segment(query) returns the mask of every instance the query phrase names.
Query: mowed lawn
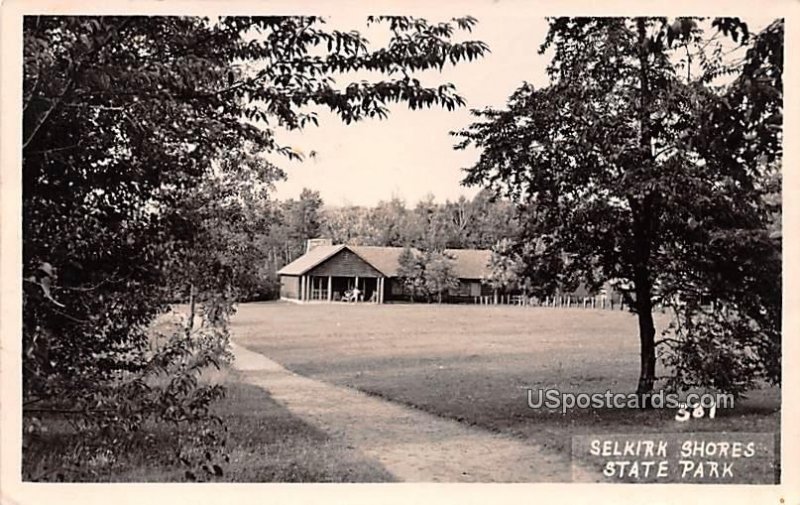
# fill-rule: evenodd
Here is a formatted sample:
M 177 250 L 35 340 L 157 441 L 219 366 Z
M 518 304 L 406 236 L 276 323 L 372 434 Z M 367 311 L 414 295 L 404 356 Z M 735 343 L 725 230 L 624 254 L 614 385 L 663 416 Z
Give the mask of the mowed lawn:
M 489 430 L 510 434 L 568 456 L 573 434 L 709 431 L 779 432 L 780 410 L 780 389 L 771 388 L 754 391 L 733 410 L 719 410 L 715 419 L 694 419 L 681 423 L 674 420 L 674 410 L 643 411 L 627 409 L 573 410 L 565 414 L 544 409 L 531 410 L 527 404 L 527 388 L 553 388 L 574 392 L 633 392 L 637 384 L 639 355 L 636 317 L 624 311 L 500 306 L 403 304 L 372 305 L 332 304 L 299 305 L 273 302 L 242 304 L 233 320 L 234 341 L 269 357 L 300 374 L 351 388 Z M 657 314 L 659 330 L 668 324 L 667 315 Z

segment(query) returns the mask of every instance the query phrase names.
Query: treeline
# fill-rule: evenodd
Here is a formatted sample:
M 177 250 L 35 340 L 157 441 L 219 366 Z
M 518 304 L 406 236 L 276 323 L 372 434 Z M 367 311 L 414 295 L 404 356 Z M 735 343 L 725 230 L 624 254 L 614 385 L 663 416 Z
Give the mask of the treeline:
M 275 272 L 304 253 L 307 238 L 328 237 L 336 244 L 409 247 L 425 251 L 441 251 L 447 248 L 464 248 L 489 249 L 502 239 L 515 235 L 518 227 L 514 206 L 509 201 L 495 199 L 486 191 L 480 191 L 472 200 L 461 196 L 458 200 L 435 203 L 433 195 L 429 195 L 412 207 L 407 206 L 405 201 L 396 197 L 372 206 L 326 206 L 318 191 L 304 189 L 297 199 L 274 202 L 275 209 L 271 225 L 262 243 L 266 244 L 266 267 L 261 273 L 266 276 L 261 291 L 252 295 L 258 298 L 271 298 L 277 295 L 278 281 Z

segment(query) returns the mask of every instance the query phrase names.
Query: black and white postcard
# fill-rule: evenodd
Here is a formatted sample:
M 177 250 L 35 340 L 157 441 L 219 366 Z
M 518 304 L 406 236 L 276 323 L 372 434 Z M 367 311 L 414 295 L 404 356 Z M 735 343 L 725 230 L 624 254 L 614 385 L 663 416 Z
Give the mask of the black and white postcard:
M 404 4 L 251 2 L 5 2 L 2 15 L 2 261 L 3 503 L 108 502 L 115 493 L 168 502 L 496 502 L 584 500 L 652 502 L 739 500 L 761 503 L 798 504 L 797 343 L 796 225 L 797 151 L 797 66 L 786 46 L 797 38 L 798 5 L 785 2 L 633 5 L 579 2 L 535 3 L 502 0 Z

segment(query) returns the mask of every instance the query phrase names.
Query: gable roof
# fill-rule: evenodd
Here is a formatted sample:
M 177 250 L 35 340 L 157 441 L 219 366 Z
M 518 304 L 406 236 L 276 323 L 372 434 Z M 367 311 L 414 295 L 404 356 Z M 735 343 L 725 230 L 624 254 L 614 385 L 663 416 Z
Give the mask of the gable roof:
M 346 247 L 345 245 L 336 245 L 334 246 L 322 245 L 313 248 L 308 252 L 281 268 L 277 273 L 280 275 L 302 275 L 306 272 L 334 255 Z
M 445 252 L 455 258 L 454 265 L 454 273 L 456 277 L 464 279 L 480 279 L 488 277 L 490 272 L 489 265 L 492 253 L 490 250 L 462 249 L 446 249 Z
M 383 274 L 389 277 L 396 277 L 399 269 L 399 259 L 404 249 L 400 247 L 362 246 L 348 246 L 348 248 Z M 416 252 L 416 248 L 411 250 Z
M 387 277 L 396 277 L 399 269 L 399 259 L 404 249 L 400 247 L 362 246 L 334 245 L 336 246 L 321 245 L 313 248 L 308 252 L 282 268 L 276 272 L 280 275 L 302 275 L 334 256 L 344 249 L 349 250 Z M 489 263 L 491 256 L 491 250 L 459 249 L 448 249 L 444 251 L 454 257 L 454 271 L 456 278 L 481 280 L 489 275 Z

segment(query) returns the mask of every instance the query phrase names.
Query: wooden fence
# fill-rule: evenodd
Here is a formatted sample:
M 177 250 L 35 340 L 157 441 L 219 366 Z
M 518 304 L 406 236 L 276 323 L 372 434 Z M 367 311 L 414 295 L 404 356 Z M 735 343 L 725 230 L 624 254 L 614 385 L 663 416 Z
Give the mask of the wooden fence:
M 521 295 L 497 294 L 498 295 L 474 296 L 474 304 L 489 305 L 512 305 L 517 306 L 548 307 L 578 308 L 591 309 L 614 310 L 624 310 L 625 304 L 620 300 L 605 295 L 587 296 L 565 295 L 557 295 L 550 297 L 540 298 Z

